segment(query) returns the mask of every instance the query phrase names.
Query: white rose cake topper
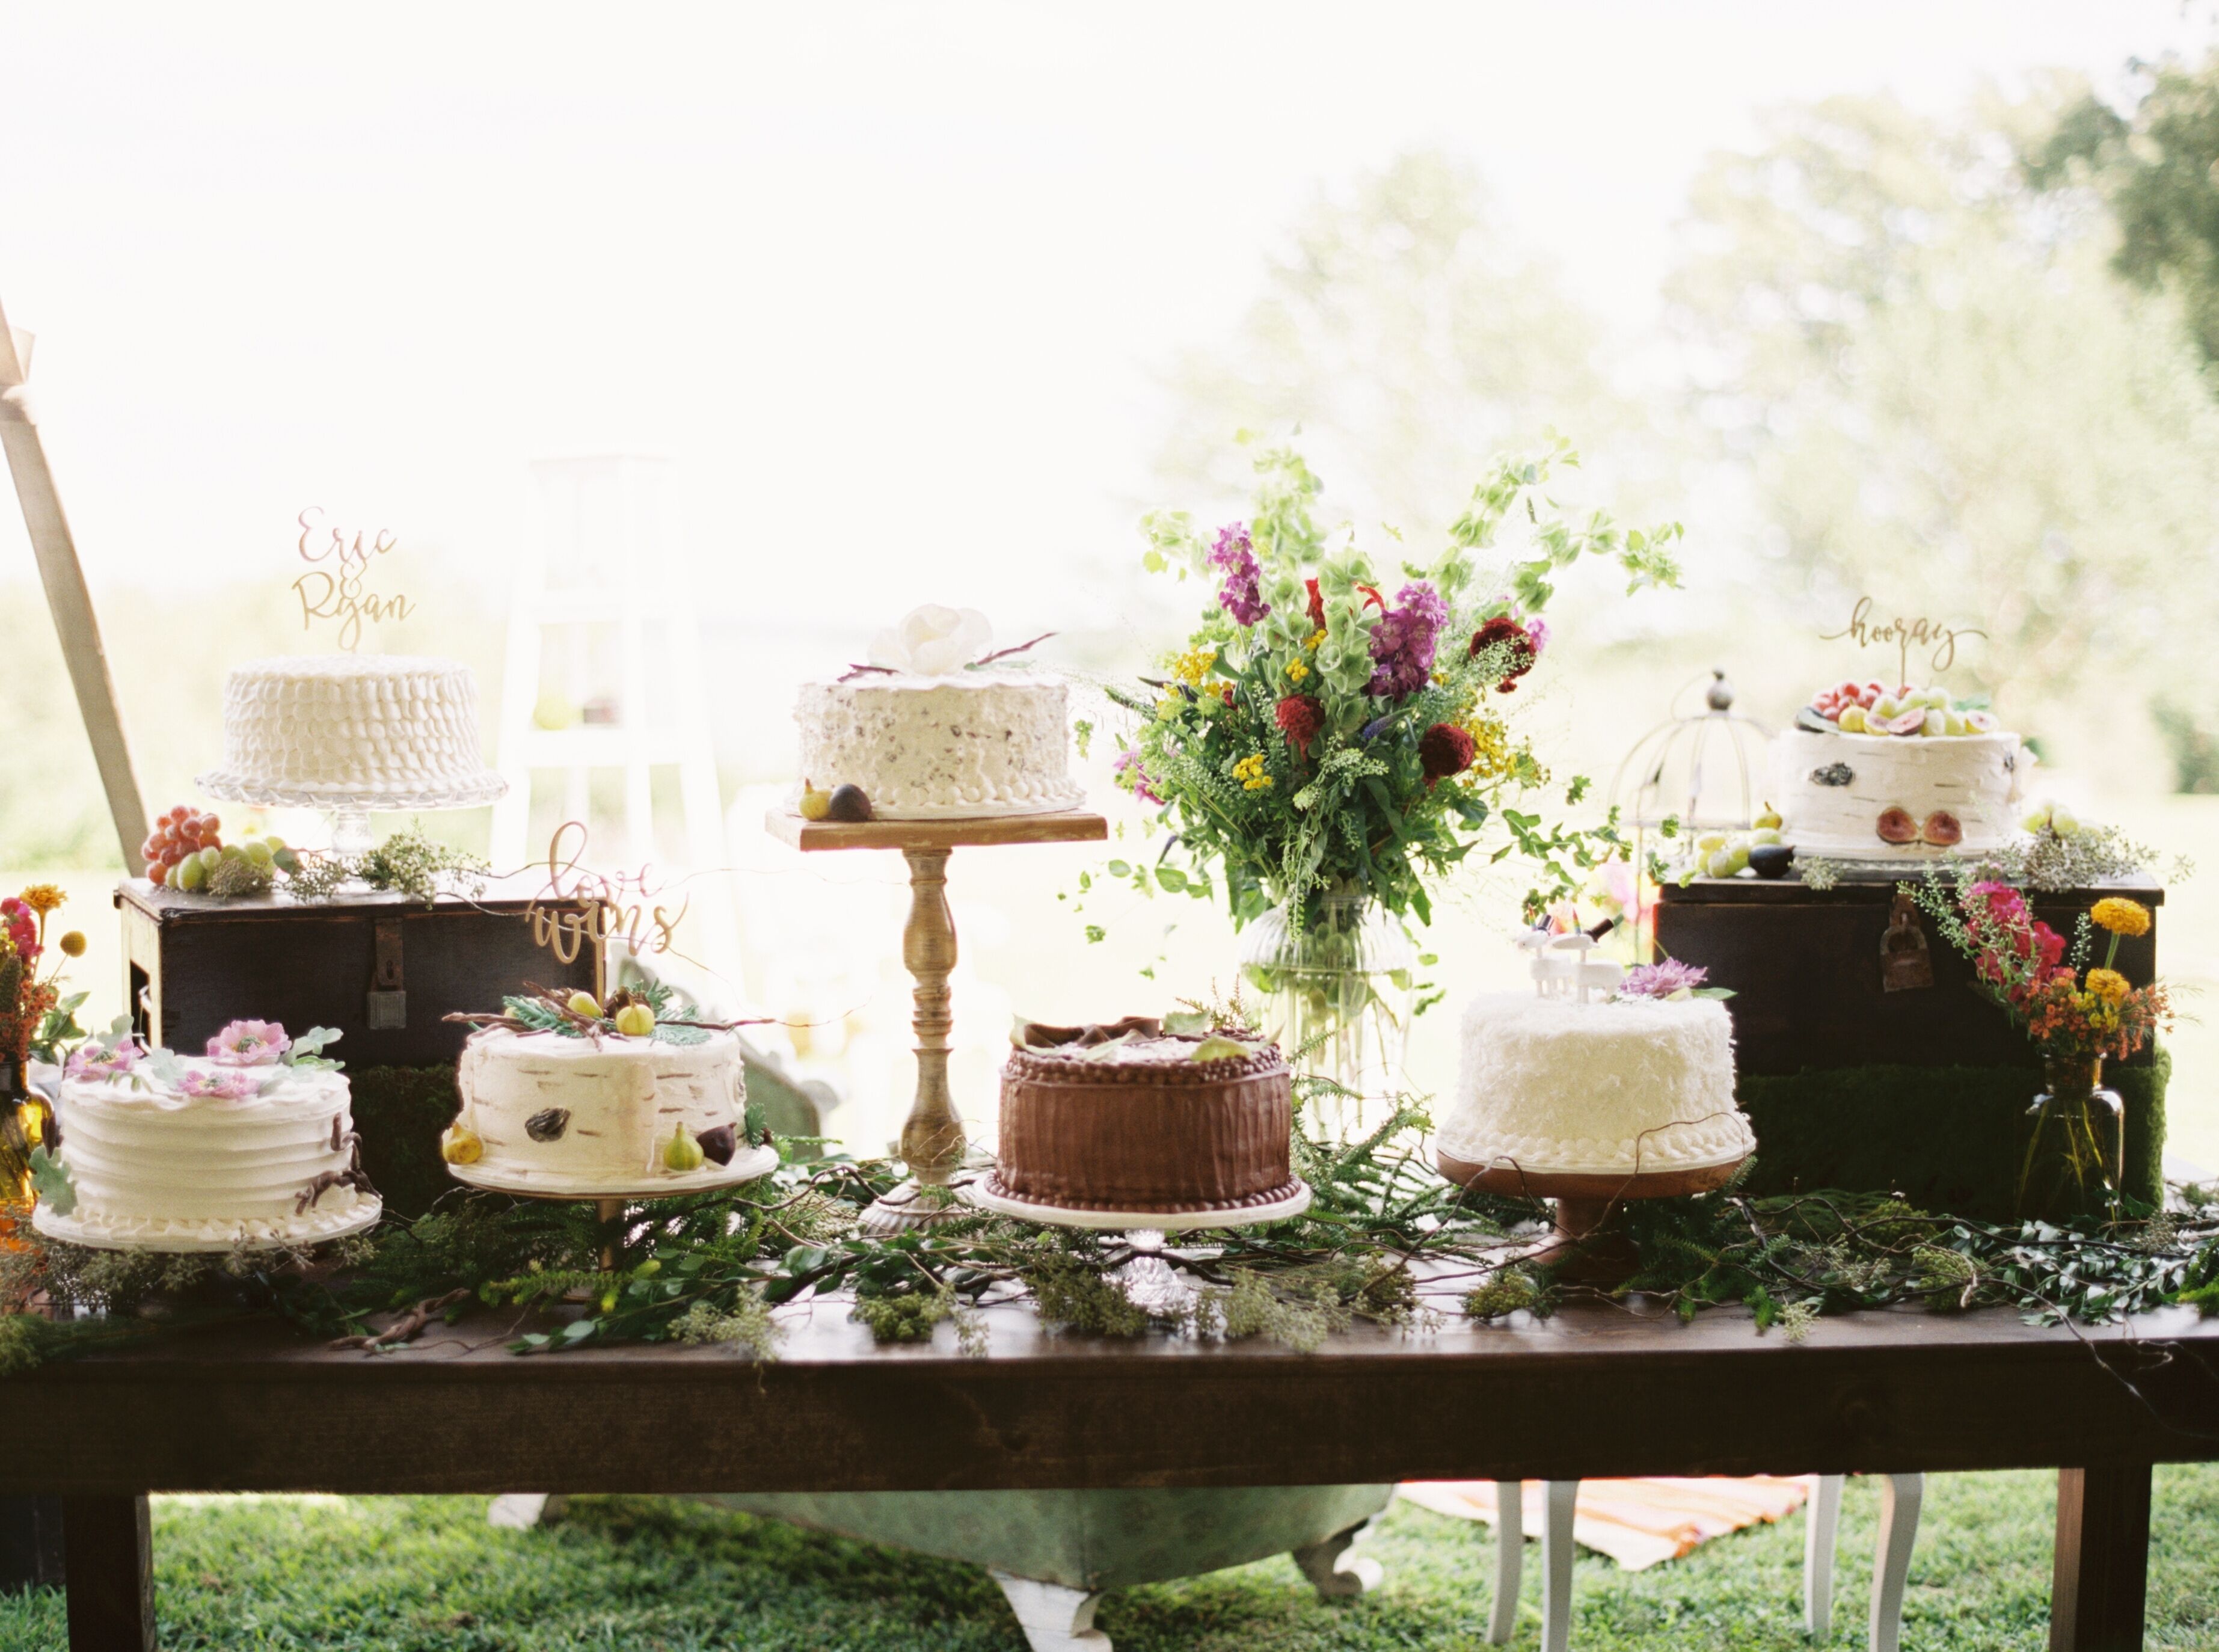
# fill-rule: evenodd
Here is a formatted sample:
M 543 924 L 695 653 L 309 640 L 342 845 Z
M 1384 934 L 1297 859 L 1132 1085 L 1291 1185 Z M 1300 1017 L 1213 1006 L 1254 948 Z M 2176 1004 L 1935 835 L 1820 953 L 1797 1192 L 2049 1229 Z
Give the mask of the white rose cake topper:
M 1084 802 L 1084 793 L 1067 774 L 1068 731 L 1066 685 L 1060 678 L 1022 663 L 990 669 L 1033 649 L 1051 632 L 1011 648 L 993 649 L 993 628 L 979 610 L 926 604 L 872 638 L 867 662 L 851 666 L 842 675 L 804 685 L 797 702 L 804 783 L 798 809 L 805 818 L 841 820 L 968 818 L 1070 810 Z

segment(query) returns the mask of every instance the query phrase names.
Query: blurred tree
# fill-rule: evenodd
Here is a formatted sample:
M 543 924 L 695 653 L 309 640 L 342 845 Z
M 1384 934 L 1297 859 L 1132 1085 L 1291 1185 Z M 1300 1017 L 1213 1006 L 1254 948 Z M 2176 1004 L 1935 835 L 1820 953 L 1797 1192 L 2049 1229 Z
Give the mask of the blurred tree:
M 1869 592 L 1886 614 L 1927 614 L 1989 633 L 1964 649 L 1951 681 L 1990 687 L 2015 725 L 2045 735 L 2053 750 L 2105 768 L 2113 779 L 2160 761 L 2156 709 L 2213 705 L 2219 662 L 2207 639 L 2219 612 L 2214 562 L 2219 420 L 2172 304 L 2113 277 L 2106 216 L 2086 193 L 2039 191 L 2019 163 L 2068 98 L 2056 90 L 2039 102 L 1985 105 L 1954 124 L 1925 120 L 1890 100 L 1838 99 L 1778 111 L 1756 152 L 1716 156 L 1693 187 L 1689 248 L 1668 290 L 1695 374 L 1697 410 L 1722 453 L 1746 472 L 1799 622 L 1845 618 L 1856 595 Z M 1877 653 L 1861 661 L 1833 643 L 1813 674 L 1882 674 Z
M 1504 449 L 1532 446 L 1552 425 L 1573 437 L 1591 462 L 1644 424 L 1640 407 L 1613 389 L 1600 363 L 1602 330 L 1548 264 L 1519 250 L 1502 227 L 1479 174 L 1463 162 L 1432 151 L 1404 154 L 1336 198 L 1321 197 L 1292 228 L 1286 249 L 1266 266 L 1262 291 L 1222 347 L 1188 352 L 1171 375 L 1174 420 L 1158 465 L 1165 498 L 1246 497 L 1251 478 L 1230 438 L 1244 428 L 1280 438 L 1297 425 L 1335 507 L 1367 526 L 1380 519 L 1414 535 L 1437 533 L 1462 511 L 1489 460 Z

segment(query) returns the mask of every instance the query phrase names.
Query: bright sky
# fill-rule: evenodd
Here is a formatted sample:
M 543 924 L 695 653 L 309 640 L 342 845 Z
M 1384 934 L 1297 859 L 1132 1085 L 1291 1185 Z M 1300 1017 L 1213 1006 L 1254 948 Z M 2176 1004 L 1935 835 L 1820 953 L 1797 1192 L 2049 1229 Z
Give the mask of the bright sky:
M 1162 425 L 1151 376 L 1182 345 L 1210 341 L 1241 311 L 1278 231 L 1310 196 L 1421 142 L 1468 153 L 1501 192 L 1511 221 L 1628 333 L 1646 322 L 1689 176 L 1708 150 L 1749 142 L 1764 103 L 1886 87 L 1933 109 L 2048 64 L 2116 80 L 2124 59 L 2210 37 L 2174 0 L 2086 3 L 1383 5 L 463 6 L 109 8 L 0 0 L 0 302 L 40 340 L 34 382 L 52 453 L 95 581 L 289 581 L 293 515 L 314 501 L 492 575 L 519 544 L 527 461 L 548 454 L 643 449 L 678 459 L 719 606 L 876 622 L 935 598 L 1068 623 L 1067 560 L 1122 547 Z M 18 523 L 0 512 L 0 578 L 29 573 Z

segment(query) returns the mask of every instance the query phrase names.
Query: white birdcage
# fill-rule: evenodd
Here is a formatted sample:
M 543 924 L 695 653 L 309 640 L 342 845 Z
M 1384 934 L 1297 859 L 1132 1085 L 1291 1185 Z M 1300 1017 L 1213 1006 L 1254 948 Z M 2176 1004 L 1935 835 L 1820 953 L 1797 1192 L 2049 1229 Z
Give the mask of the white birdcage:
M 1722 668 L 1712 671 L 1708 682 L 1694 678 L 1674 695 L 1669 719 L 1650 730 L 1636 743 L 1613 775 L 1607 800 L 1632 829 L 1637 874 L 1647 866 L 1650 838 L 1671 821 L 1679 837 L 1702 831 L 1746 831 L 1754 825 L 1772 732 L 1764 724 L 1732 711 L 1737 692 Z M 1636 932 L 1644 957 L 1647 945 L 1641 878 L 1637 875 Z M 1699 686 L 1703 692 L 1703 710 L 1687 713 L 1678 709 Z

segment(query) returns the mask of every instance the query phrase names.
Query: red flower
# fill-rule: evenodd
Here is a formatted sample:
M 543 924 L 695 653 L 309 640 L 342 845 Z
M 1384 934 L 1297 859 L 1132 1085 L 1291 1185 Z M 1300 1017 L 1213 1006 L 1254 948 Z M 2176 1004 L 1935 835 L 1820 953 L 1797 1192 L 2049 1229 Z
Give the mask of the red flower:
M 1308 600 L 1308 614 L 1314 630 L 1326 628 L 1326 618 L 1319 580 L 1314 577 L 1306 581 Z
M 1496 686 L 1498 692 L 1514 692 L 1516 680 L 1531 670 L 1538 655 L 1526 628 L 1509 615 L 1500 615 L 1487 620 L 1473 636 L 1467 657 L 1476 657 L 1488 649 L 1506 645 L 1511 645 L 1510 664 Z
M 2045 972 L 2054 971 L 2060 966 L 2067 946 L 2065 938 L 2045 923 L 2038 920 L 2032 924 L 2033 941 L 2039 952 L 2042 966 Z
M 1275 711 L 1275 722 L 1290 743 L 1306 759 L 1310 744 L 1322 726 L 1324 715 L 1322 705 L 1315 696 L 1290 695 L 1278 700 Z
M 1475 754 L 1475 741 L 1464 729 L 1445 723 L 1431 726 L 1421 737 L 1418 747 L 1423 773 L 1429 790 L 1439 779 L 1462 773 L 1471 765 Z
M 1374 587 L 1366 585 L 1358 584 L 1353 587 L 1364 593 L 1370 604 L 1385 612 L 1388 608 L 1383 595 Z

